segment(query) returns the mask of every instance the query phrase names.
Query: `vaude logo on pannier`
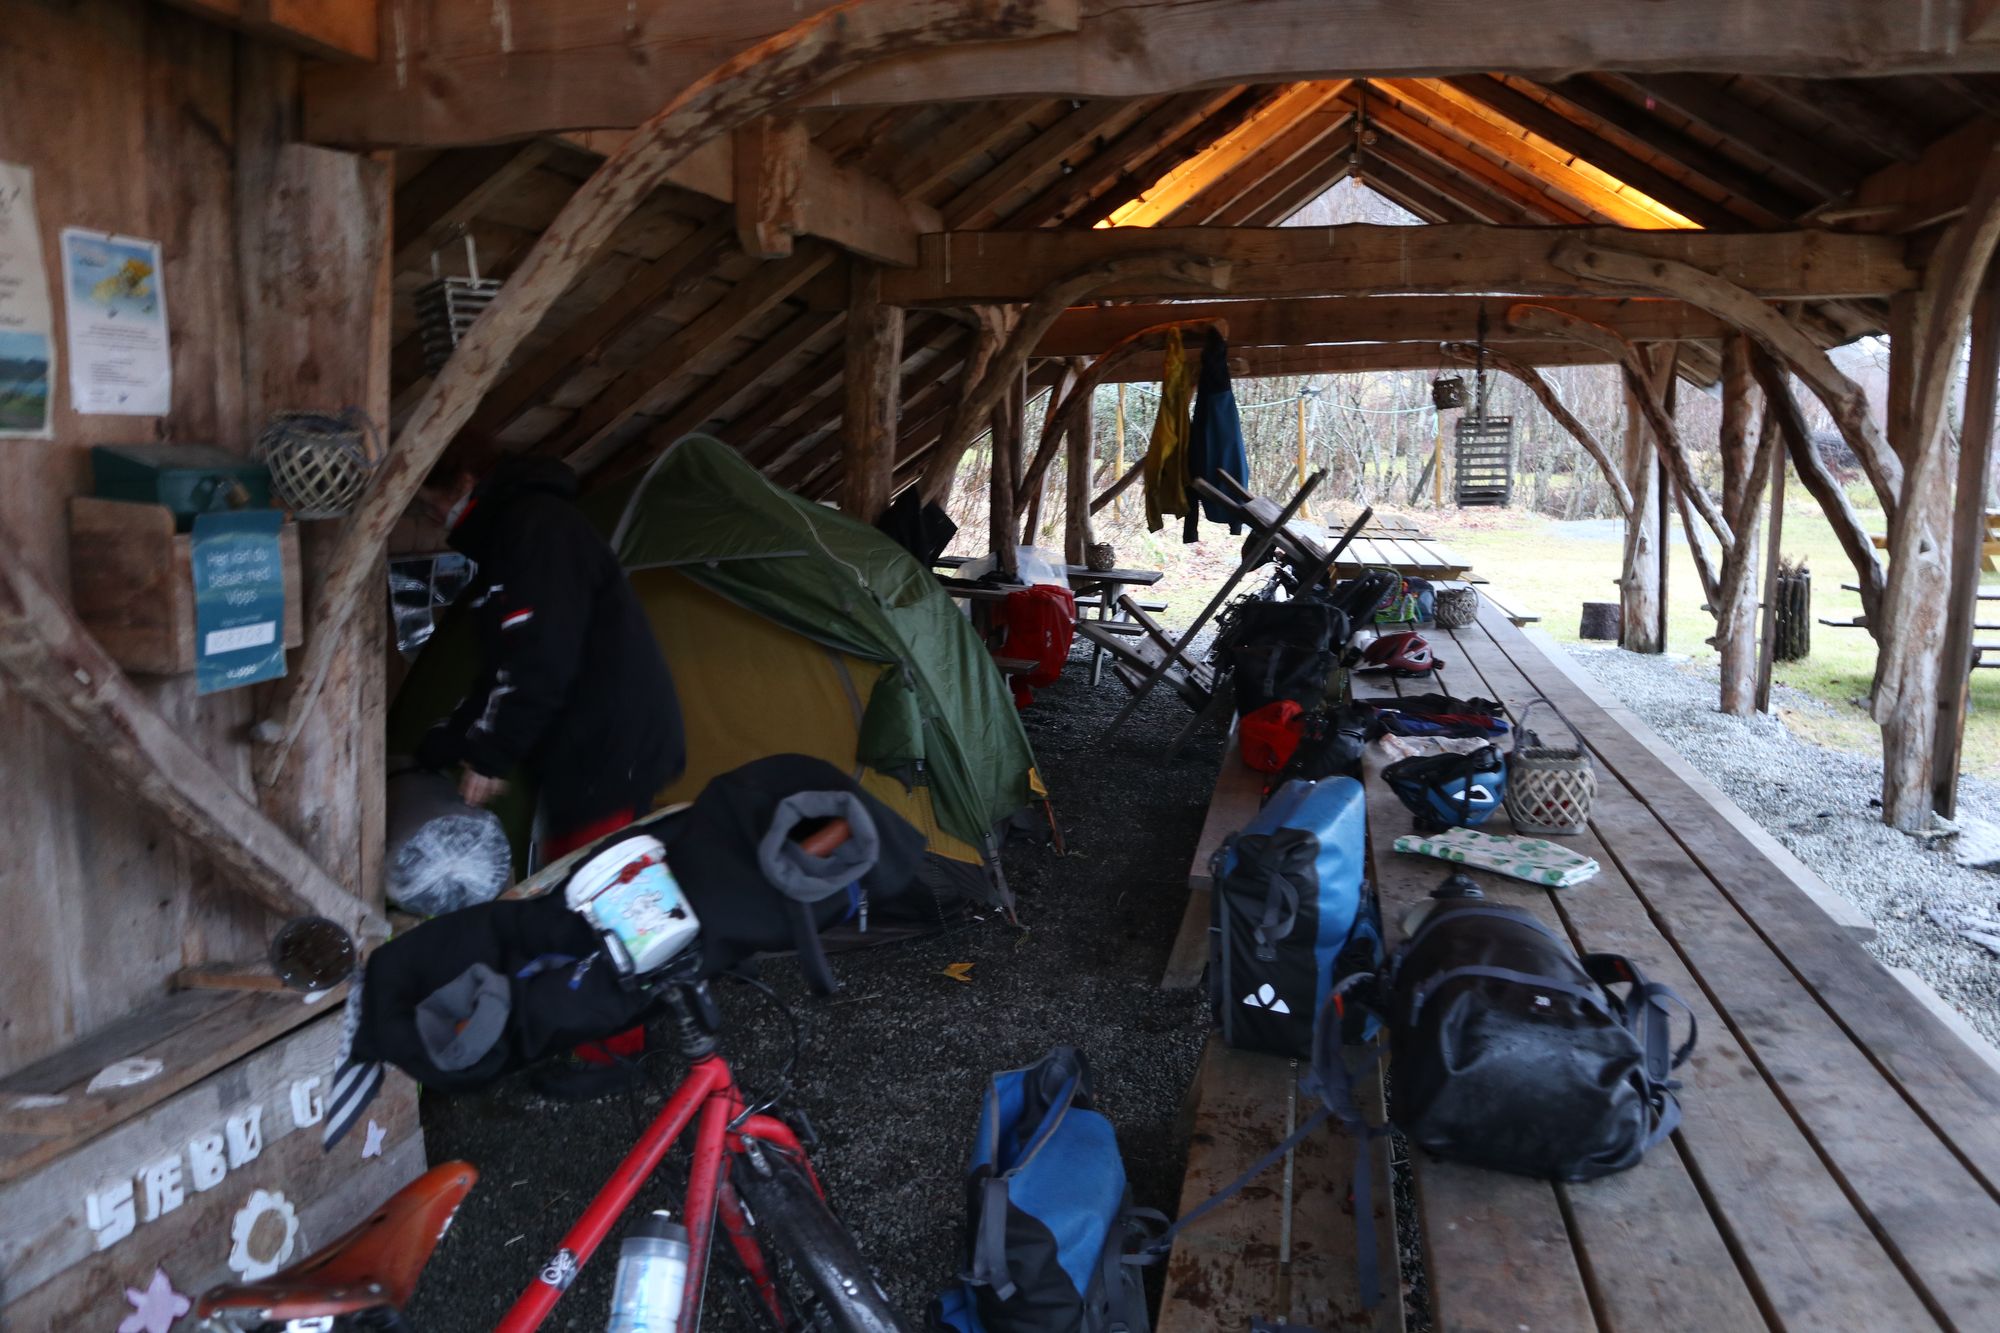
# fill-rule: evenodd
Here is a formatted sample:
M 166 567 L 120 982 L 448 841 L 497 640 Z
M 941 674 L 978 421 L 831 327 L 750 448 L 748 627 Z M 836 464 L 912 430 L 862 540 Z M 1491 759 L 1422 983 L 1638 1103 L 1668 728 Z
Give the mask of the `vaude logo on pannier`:
M 1243 1004 L 1252 1008 L 1265 1010 L 1280 1014 L 1291 1014 L 1291 1008 L 1276 992 L 1273 986 L 1267 983 L 1258 987 L 1256 991 L 1244 997 Z

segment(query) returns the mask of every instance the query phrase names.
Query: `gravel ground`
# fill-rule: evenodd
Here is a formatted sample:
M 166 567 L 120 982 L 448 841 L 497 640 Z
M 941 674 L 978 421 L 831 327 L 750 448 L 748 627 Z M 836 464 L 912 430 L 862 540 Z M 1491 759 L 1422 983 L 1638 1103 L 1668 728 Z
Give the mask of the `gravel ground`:
M 1831 705 L 1779 685 L 1772 696 L 1778 716 L 1727 717 L 1716 710 L 1718 675 L 1715 666 L 1672 655 L 1639 655 L 1612 648 L 1568 647 L 1575 659 L 1831 887 L 1853 902 L 1878 928 L 1869 948 L 1883 963 L 1913 969 L 1996 1044 L 2000 1044 L 2000 959 L 1938 923 L 1932 913 L 2000 917 L 2000 876 L 1957 864 L 1942 841 L 1919 839 L 1895 831 L 1880 823 L 1880 756 L 1831 749 L 1799 739 L 1781 721 L 1786 712 L 1832 714 Z M 2000 823 L 2000 788 L 1969 776 L 1961 781 L 1960 817 Z
M 1055 856 L 1044 825 L 1010 840 L 1003 863 L 1019 901 L 1019 928 L 991 915 L 925 940 L 843 954 L 834 960 L 844 991 L 828 1001 L 809 997 L 788 960 L 764 968 L 804 1027 L 806 1051 L 793 1104 L 805 1108 L 824 1143 L 814 1155 L 831 1196 L 898 1303 L 913 1317 L 958 1268 L 965 1213 L 961 1177 L 988 1073 L 1030 1063 L 1058 1042 L 1081 1046 L 1092 1062 L 1100 1107 L 1116 1123 L 1136 1202 L 1171 1213 L 1177 1206 L 1187 1144 L 1176 1123 L 1207 1027 L 1202 991 L 1161 992 L 1157 983 L 1186 902 L 1186 871 L 1212 785 L 1220 738 L 1206 736 L 1169 768 L 1154 758 L 1188 716 L 1168 690 L 1154 692 L 1116 742 L 1099 748 L 1094 739 L 1126 697 L 1109 678 L 1096 690 L 1076 663 L 1023 717 L 1066 835 L 1067 857 Z M 550 1102 L 516 1078 L 476 1097 L 423 1099 L 429 1160 L 467 1159 L 483 1177 L 427 1272 L 409 1317 L 425 1333 L 485 1330 L 530 1279 L 665 1094 L 664 1087 L 583 1104 Z M 782 1065 L 787 1040 L 761 997 L 724 983 L 724 1049 L 753 1093 Z M 547 1328 L 600 1330 L 605 1322 L 617 1231 L 551 1316 Z M 674 1192 L 657 1182 L 644 1205 L 679 1209 Z M 946 964 L 971 962 L 969 983 L 946 977 Z M 679 1072 L 670 1060 L 657 1071 L 662 1084 Z

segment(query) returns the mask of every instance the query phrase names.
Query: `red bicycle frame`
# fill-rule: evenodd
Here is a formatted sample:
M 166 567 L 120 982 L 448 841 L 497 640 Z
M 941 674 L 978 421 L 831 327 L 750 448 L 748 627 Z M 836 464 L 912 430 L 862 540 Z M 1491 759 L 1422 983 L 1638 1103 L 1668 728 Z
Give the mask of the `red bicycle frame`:
M 729 1176 L 732 1157 L 745 1153 L 745 1140 L 759 1140 L 801 1163 L 817 1191 L 819 1184 L 792 1129 L 774 1117 L 754 1114 L 732 1129 L 745 1108 L 731 1069 L 719 1055 L 708 1054 L 692 1062 L 688 1075 L 566 1235 L 538 1276 L 495 1327 L 497 1333 L 527 1333 L 538 1328 L 683 1132 L 699 1117 L 683 1220 L 690 1234 L 686 1288 L 677 1333 L 691 1333 L 700 1307 L 717 1215 L 764 1302 L 781 1318 L 778 1296 L 762 1252 L 748 1230 Z

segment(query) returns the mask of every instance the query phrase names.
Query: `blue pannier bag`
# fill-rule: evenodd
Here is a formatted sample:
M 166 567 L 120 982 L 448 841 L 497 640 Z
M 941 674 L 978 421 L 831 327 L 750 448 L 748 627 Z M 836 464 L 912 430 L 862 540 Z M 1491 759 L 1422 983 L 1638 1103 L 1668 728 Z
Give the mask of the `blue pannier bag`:
M 1213 1015 L 1229 1046 L 1300 1059 L 1311 1058 L 1315 1017 L 1340 979 L 1378 970 L 1384 957 L 1378 905 L 1363 877 L 1366 822 L 1362 785 L 1350 777 L 1284 782 L 1255 817 L 1219 849 L 1212 864 L 1210 998 Z M 1357 1010 L 1350 1018 L 1336 1005 L 1343 1018 L 1342 1040 L 1355 1044 L 1372 1036 L 1376 1019 Z
M 969 1333 L 1147 1333 L 1148 1319 L 1139 1268 L 1123 1260 L 1140 1233 L 1113 1127 L 1092 1105 L 1089 1069 L 1080 1051 L 1060 1045 L 1031 1067 L 994 1074 L 986 1094 L 968 1176 L 970 1214 L 969 1263 L 962 1279 L 939 1295 L 931 1310 L 932 1327 Z

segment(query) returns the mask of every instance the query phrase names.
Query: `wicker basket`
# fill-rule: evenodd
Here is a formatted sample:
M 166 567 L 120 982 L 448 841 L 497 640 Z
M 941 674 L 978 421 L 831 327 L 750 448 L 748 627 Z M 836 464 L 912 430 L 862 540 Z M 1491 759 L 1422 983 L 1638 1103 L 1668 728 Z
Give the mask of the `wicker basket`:
M 351 410 L 338 415 L 307 412 L 277 413 L 257 442 L 253 453 L 269 467 L 273 491 L 302 521 L 343 516 L 365 490 L 382 453 L 372 427 L 363 413 Z
M 1538 697 L 1521 713 L 1508 763 L 1504 805 L 1517 833 L 1539 836 L 1581 833 L 1590 816 L 1597 787 L 1595 774 L 1580 734 L 1552 702 Z M 1547 706 L 1571 733 L 1575 747 L 1545 746 L 1527 724 L 1536 708 Z
M 1109 543 L 1099 542 L 1089 544 L 1086 549 L 1086 566 L 1089 570 L 1097 572 L 1108 572 L 1116 567 L 1115 548 Z
M 1476 619 L 1479 598 L 1476 590 L 1469 586 L 1438 588 L 1435 595 L 1434 616 L 1436 625 L 1442 629 L 1456 629 L 1471 625 Z

